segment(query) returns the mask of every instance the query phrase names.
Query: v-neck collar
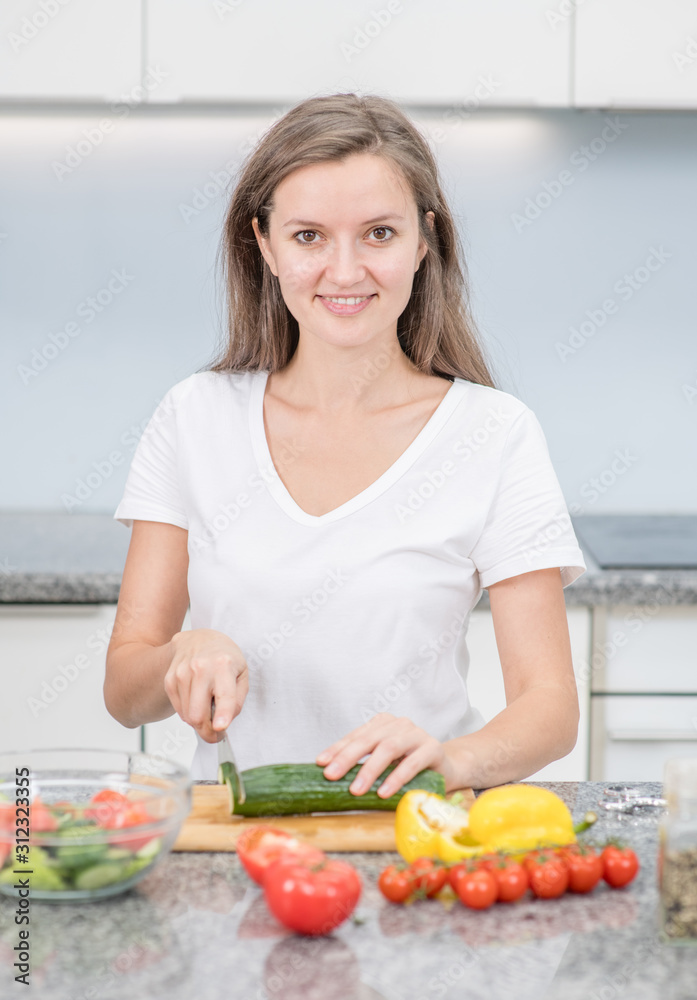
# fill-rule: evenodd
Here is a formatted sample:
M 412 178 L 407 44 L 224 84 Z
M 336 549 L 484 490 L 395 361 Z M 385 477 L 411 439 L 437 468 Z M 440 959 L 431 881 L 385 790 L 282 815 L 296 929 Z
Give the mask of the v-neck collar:
M 263 401 L 269 373 L 265 371 L 258 371 L 253 373 L 249 402 L 249 424 L 252 447 L 257 464 L 270 493 L 281 508 L 292 518 L 301 524 L 317 526 L 338 520 L 363 507 L 382 494 L 406 472 L 436 436 L 462 398 L 466 380 L 456 377 L 452 384 L 423 428 L 407 448 L 381 476 L 365 489 L 338 507 L 321 515 L 312 515 L 304 511 L 293 499 L 277 472 L 271 456 L 265 431 L 263 413 Z

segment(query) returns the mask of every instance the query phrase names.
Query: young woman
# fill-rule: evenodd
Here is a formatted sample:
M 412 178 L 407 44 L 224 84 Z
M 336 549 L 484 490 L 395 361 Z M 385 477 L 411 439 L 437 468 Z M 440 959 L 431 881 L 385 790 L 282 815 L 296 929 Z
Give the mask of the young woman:
M 217 363 L 178 382 L 164 395 L 139 443 L 115 518 L 133 528 L 103 685 L 107 709 L 130 728 L 177 714 L 198 733 L 192 777 L 215 778 L 219 732 L 228 729 L 241 769 L 268 763 L 317 761 L 333 779 L 363 762 L 351 791 L 360 796 L 393 761 L 400 761 L 379 792 L 386 797 L 427 766 L 444 774 L 447 788 L 489 786 L 523 778 L 573 749 L 579 711 L 562 589 L 586 570 L 539 422 L 524 402 L 494 386 L 469 317 L 458 237 L 428 144 L 398 106 L 382 97 L 340 94 L 304 100 L 273 125 L 248 157 L 231 198 L 222 247 L 229 308 L 229 337 Z M 467 699 L 468 619 L 484 588 L 488 588 L 508 707 L 487 724 Z M 180 631 L 189 603 L 192 629 Z

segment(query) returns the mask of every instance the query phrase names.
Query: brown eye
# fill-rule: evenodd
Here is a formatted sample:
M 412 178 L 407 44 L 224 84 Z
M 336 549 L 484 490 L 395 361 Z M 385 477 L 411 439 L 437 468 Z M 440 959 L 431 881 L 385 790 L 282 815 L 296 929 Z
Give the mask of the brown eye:
M 376 242 L 390 242 L 394 235 L 394 230 L 391 229 L 391 227 L 377 227 L 372 230 L 373 234 L 377 233 L 382 234 L 393 234 L 385 238 L 381 238 L 376 240 Z

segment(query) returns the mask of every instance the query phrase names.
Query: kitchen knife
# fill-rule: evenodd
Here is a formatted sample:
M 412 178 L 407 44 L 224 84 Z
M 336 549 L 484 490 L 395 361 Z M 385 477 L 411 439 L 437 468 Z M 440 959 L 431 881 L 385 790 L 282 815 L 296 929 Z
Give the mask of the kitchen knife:
M 223 730 L 219 736 L 217 744 L 218 760 L 218 783 L 227 784 L 230 795 L 230 811 L 233 812 L 235 802 L 244 803 L 246 796 L 243 781 L 235 759 L 233 751 L 227 734 L 227 730 Z M 213 696 L 211 710 L 211 723 L 215 714 L 215 700 Z

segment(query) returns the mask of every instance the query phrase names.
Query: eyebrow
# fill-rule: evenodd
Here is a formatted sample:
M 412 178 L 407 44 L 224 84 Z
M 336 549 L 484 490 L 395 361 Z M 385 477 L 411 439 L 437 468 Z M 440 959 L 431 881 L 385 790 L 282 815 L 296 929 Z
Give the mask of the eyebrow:
M 321 228 L 322 224 L 320 223 L 294 218 L 286 222 L 281 228 L 286 228 L 292 225 L 297 225 L 304 226 L 308 228 Z M 396 214 L 388 213 L 366 221 L 360 225 L 368 225 L 388 220 L 405 221 L 403 217 Z

